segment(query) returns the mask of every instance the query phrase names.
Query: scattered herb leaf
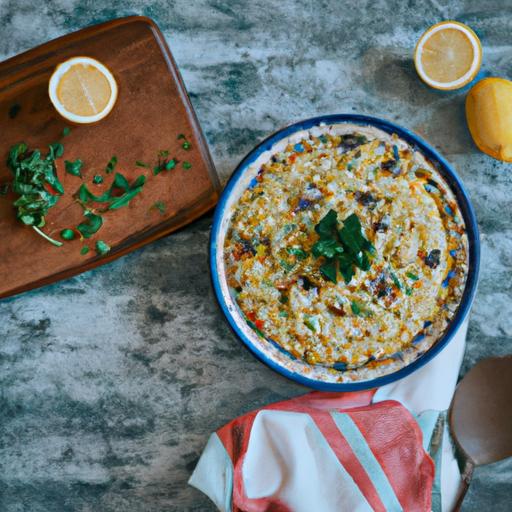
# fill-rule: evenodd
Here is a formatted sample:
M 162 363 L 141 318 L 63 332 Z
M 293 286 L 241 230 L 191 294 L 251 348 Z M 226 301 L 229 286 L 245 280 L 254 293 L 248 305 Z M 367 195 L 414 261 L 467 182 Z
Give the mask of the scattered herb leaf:
M 80 223 L 76 228 L 81 234 L 85 238 L 89 238 L 97 232 L 101 227 L 103 223 L 103 220 L 101 216 L 89 211 L 85 211 L 84 215 L 87 219 L 87 221 Z
M 109 174 L 114 171 L 115 168 L 118 162 L 118 160 L 116 156 L 112 156 L 109 162 L 108 162 L 105 170 L 107 174 Z
M 179 133 L 181 134 L 178 134 L 177 138 L 178 140 L 182 139 L 186 139 L 185 135 L 183 133 Z
M 354 314 L 358 316 L 362 315 L 361 314 L 361 308 L 359 304 L 355 301 L 351 301 L 351 309 Z
M 96 252 L 100 255 L 104 255 L 108 253 L 111 249 L 110 246 L 103 241 L 102 240 L 98 240 L 95 245 Z
M 68 229 L 63 229 L 60 233 L 61 238 L 67 241 L 73 240 L 75 237 L 75 233 L 72 229 L 66 228 Z
M 56 142 L 58 143 L 51 143 L 49 146 L 50 153 L 49 155 L 54 161 L 54 159 L 62 157 L 62 156 L 64 152 L 64 146 L 60 143 Z
M 306 315 L 304 317 L 304 323 L 310 330 L 314 332 L 318 332 L 320 330 L 320 326 L 318 318 L 316 316 Z
M 117 209 L 128 204 L 142 189 L 145 183 L 146 179 L 144 175 L 140 176 L 130 185 L 127 179 L 120 173 L 116 173 L 111 187 L 101 195 L 97 196 L 91 193 L 85 184 L 82 184 L 77 194 L 78 198 L 82 203 L 87 204 L 89 201 L 101 203 L 109 203 L 107 210 L 113 209 Z M 115 195 L 116 190 L 121 190 L 125 193 L 121 195 Z
M 136 161 L 135 163 L 137 167 L 145 168 L 149 168 L 149 165 L 147 163 L 140 161 Z
M 162 215 L 164 214 L 166 210 L 166 206 L 164 202 L 162 201 L 156 201 L 152 206 L 152 208 L 154 208 L 158 210 Z
M 390 275 L 393 282 L 396 287 L 400 290 L 402 289 L 402 285 L 397 276 L 392 272 L 390 272 Z
M 418 281 L 419 279 L 419 278 L 416 274 L 409 272 L 407 272 L 406 275 L 408 277 L 412 280 L 414 281 Z
M 163 158 L 167 158 L 169 154 L 169 150 L 160 150 L 158 153 L 158 157 Z
M 320 266 L 320 271 L 321 273 L 326 279 L 335 283 L 337 282 L 337 265 L 335 259 L 328 261 Z
M 68 136 L 70 134 L 71 130 L 69 127 L 64 127 L 62 134 L 64 136 Z
M 307 252 L 305 251 L 301 248 L 292 247 L 287 249 L 287 252 L 292 255 L 296 256 L 297 260 L 303 260 L 307 258 L 308 256 Z
M 86 255 L 89 251 L 89 247 L 87 246 L 83 246 L 80 251 L 81 256 L 82 255 Z
M 165 163 L 165 170 L 170 170 L 176 167 L 176 162 L 173 158 Z
M 191 143 L 189 141 L 185 141 L 184 143 L 183 141 L 182 148 L 185 150 L 189 150 L 191 147 Z
M 188 170 L 192 168 L 192 164 L 190 162 L 186 161 L 184 161 L 182 165 L 183 167 L 183 169 Z
M 295 264 L 290 263 L 282 259 L 281 258 L 280 263 L 281 267 L 285 269 L 285 271 L 289 272 L 292 271 L 295 266 Z
M 102 184 L 104 182 L 104 178 L 100 175 L 95 175 L 93 178 L 92 182 L 95 184 Z
M 73 162 L 74 161 L 65 161 L 65 171 L 69 174 L 79 177 L 81 177 L 81 170 L 83 166 L 83 164 L 82 160 L 78 159 Z

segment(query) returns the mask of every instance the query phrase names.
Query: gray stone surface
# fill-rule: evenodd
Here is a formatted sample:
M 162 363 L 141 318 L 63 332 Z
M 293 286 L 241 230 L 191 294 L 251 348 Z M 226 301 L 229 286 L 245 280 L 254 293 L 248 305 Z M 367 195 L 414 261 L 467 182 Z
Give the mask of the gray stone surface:
M 214 509 L 206 498 L 185 483 L 210 433 L 230 419 L 255 407 L 306 391 L 260 365 L 236 340 L 217 309 L 209 281 L 207 247 L 211 218 L 207 216 L 184 230 L 109 265 L 58 284 L 0 302 L 0 508 L 1 512 L 136 511 L 205 511 Z M 113 0 L 108 2 L 65 0 L 38 3 L 27 0 L 0 0 L 0 60 L 82 26 L 129 14 L 151 15 L 163 29 L 178 63 L 222 177 L 227 178 L 237 161 L 260 139 L 282 125 L 312 115 L 336 112 L 357 112 L 383 116 L 416 130 L 442 151 L 459 171 L 474 201 L 482 233 L 482 272 L 480 286 L 471 320 L 463 373 L 482 357 L 512 353 L 512 272 L 511 165 L 500 163 L 478 152 L 469 138 L 463 115 L 464 92 L 438 93 L 420 83 L 411 62 L 412 49 L 423 28 L 439 20 L 453 18 L 470 24 L 485 43 L 483 73 L 512 78 L 512 10 L 509 0 L 339 1 L 260 1 L 194 0 L 160 1 Z M 478 470 L 463 510 L 511 510 L 512 460 Z

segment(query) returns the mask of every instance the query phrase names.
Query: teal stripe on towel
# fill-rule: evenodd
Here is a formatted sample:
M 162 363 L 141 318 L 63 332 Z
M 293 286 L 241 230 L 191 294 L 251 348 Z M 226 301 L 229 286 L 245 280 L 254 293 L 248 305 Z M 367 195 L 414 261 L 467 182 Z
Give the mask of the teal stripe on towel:
M 332 412 L 332 416 L 338 428 L 345 438 L 360 462 L 369 476 L 379 496 L 387 511 L 392 512 L 403 510 L 388 479 L 378 461 L 371 450 L 360 430 L 348 414 Z

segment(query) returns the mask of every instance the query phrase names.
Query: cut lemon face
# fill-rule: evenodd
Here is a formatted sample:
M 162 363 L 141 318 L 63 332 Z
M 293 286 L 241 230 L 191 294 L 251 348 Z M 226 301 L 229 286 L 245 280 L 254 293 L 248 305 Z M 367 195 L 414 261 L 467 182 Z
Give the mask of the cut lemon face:
M 472 81 L 480 69 L 482 57 L 482 49 L 480 41 L 476 34 L 467 26 L 461 23 L 453 21 L 445 21 L 432 26 L 422 35 L 415 48 L 414 59 L 416 69 L 421 79 L 431 87 L 442 90 L 450 90 L 460 88 Z
M 90 57 L 76 57 L 66 61 L 58 66 L 51 77 L 49 84 L 49 96 L 54 106 L 61 116 L 72 122 L 83 124 L 97 122 L 108 115 L 116 102 L 118 90 L 117 84 L 110 70 L 100 62 Z

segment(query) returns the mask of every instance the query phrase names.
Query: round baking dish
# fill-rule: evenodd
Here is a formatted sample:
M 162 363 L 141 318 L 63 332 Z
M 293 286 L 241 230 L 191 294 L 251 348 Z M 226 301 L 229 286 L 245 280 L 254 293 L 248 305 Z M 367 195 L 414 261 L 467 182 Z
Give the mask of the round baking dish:
M 410 374 L 424 365 L 434 357 L 449 343 L 469 312 L 475 293 L 478 279 L 480 255 L 480 244 L 477 224 L 473 208 L 462 183 L 451 165 L 432 147 L 411 131 L 385 120 L 369 116 L 349 114 L 334 114 L 307 119 L 288 126 L 274 133 L 253 149 L 239 164 L 225 187 L 215 212 L 210 243 L 210 264 L 212 281 L 219 304 L 230 325 L 239 338 L 253 354 L 265 364 L 279 373 L 301 384 L 316 389 L 334 391 L 351 391 L 374 388 L 391 383 Z M 292 136 L 297 132 L 323 126 L 336 125 L 342 123 L 347 123 L 379 129 L 390 134 L 394 133 L 423 154 L 433 164 L 449 186 L 456 198 L 465 223 L 468 242 L 468 271 L 464 291 L 458 308 L 445 331 L 429 349 L 405 366 L 391 373 L 364 380 L 336 382 L 316 365 L 312 365 L 291 355 L 271 339 L 261 337 L 248 325 L 239 308 L 229 291 L 225 278 L 223 249 L 225 237 L 229 224 L 232 208 L 257 172 L 257 167 L 250 167 L 262 154 L 271 150 L 276 143 Z

